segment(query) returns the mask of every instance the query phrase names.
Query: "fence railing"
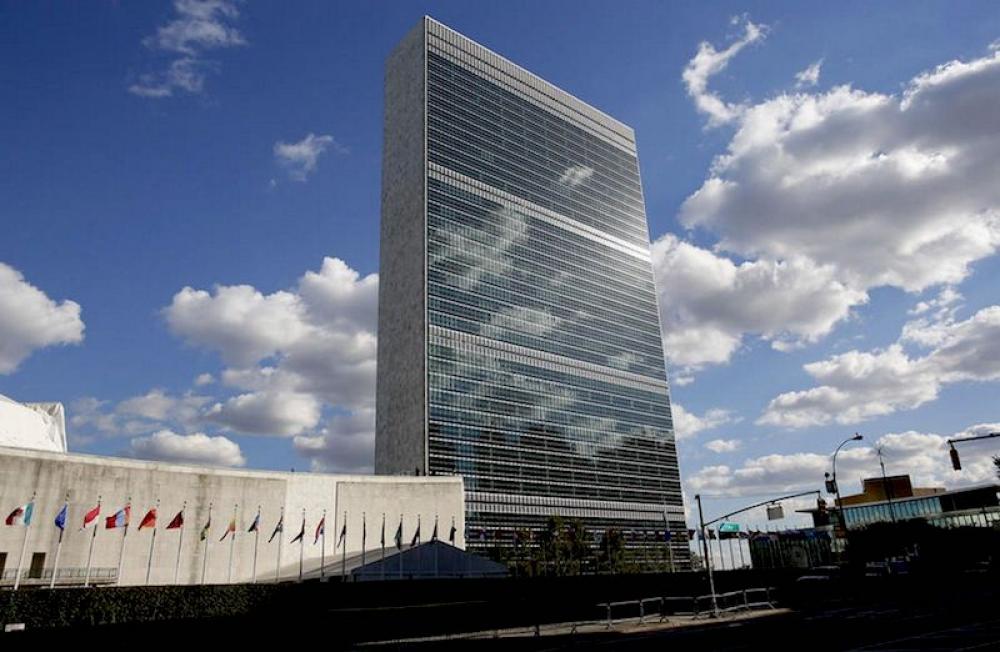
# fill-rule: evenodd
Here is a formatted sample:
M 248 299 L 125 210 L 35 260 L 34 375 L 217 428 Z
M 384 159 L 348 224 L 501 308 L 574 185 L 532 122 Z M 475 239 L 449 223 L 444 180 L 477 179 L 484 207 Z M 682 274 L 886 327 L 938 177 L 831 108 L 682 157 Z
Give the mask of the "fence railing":
M 62 585 L 69 584 L 82 584 L 87 576 L 87 569 L 83 567 L 66 567 L 57 569 L 56 576 L 56 584 Z M 21 570 L 21 585 L 49 584 L 52 580 L 53 568 L 34 569 L 26 568 Z M 95 567 L 90 569 L 90 583 L 103 584 L 114 581 L 117 577 L 117 567 Z M 14 569 L 5 569 L 0 576 L 0 586 L 14 585 L 18 570 Z
M 606 626 L 611 629 L 617 621 L 638 619 L 640 624 L 653 617 L 658 618 L 658 622 L 667 621 L 670 616 L 686 616 L 696 618 L 713 615 L 712 594 L 696 596 L 673 596 L 651 597 L 622 601 L 613 601 L 598 603 L 598 607 L 604 610 Z M 726 613 L 759 609 L 775 609 L 772 593 L 775 589 L 771 587 L 758 587 L 723 593 L 714 595 L 719 613 Z

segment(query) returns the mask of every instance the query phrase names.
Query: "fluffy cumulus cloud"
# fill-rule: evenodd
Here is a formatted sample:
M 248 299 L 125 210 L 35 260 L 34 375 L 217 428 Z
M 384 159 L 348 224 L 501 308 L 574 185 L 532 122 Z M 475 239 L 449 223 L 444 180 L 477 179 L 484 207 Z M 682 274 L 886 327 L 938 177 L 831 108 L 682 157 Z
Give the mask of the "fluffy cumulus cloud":
M 143 44 L 150 50 L 167 54 L 172 57 L 163 71 L 141 75 L 138 81 L 129 87 L 130 92 L 141 97 L 158 99 L 172 96 L 179 92 L 193 94 L 202 92 L 207 75 L 218 68 L 216 63 L 204 57 L 211 50 L 246 45 L 246 40 L 243 35 L 234 25 L 239 15 L 236 3 L 229 0 L 174 0 L 175 15 L 170 21 L 158 28 L 155 34 L 143 40 Z
M 188 435 L 178 434 L 168 430 L 161 430 L 145 437 L 138 437 L 131 440 L 129 453 L 136 458 L 203 465 L 238 467 L 245 465 L 246 461 L 238 444 L 223 436 L 211 436 L 201 433 L 196 433 Z
M 704 431 L 711 430 L 727 424 L 735 423 L 739 420 L 730 411 L 718 408 L 710 409 L 700 416 L 685 409 L 681 404 L 675 402 L 670 405 L 675 437 L 679 441 L 693 437 Z
M 326 258 L 320 270 L 305 273 L 294 288 L 266 294 L 250 286 L 218 286 L 211 291 L 183 288 L 163 311 L 171 331 L 193 345 L 218 352 L 226 365 L 217 383 L 235 394 L 221 398 L 202 410 L 201 419 L 225 429 L 246 434 L 293 437 L 297 451 L 313 460 L 317 468 L 353 470 L 370 463 L 373 447 L 378 275 L 362 276 L 339 259 Z
M 720 96 L 708 90 L 709 79 L 726 69 L 733 58 L 748 45 L 762 41 L 766 37 L 767 27 L 754 23 L 747 19 L 737 19 L 732 20 L 732 25 L 741 27 L 744 32 L 725 49 L 720 51 L 707 41 L 701 42 L 696 55 L 690 60 L 682 75 L 688 94 L 693 100 L 697 109 L 708 116 L 710 126 L 716 126 L 730 122 L 738 118 L 746 108 L 743 104 L 726 103 Z
M 332 136 L 309 133 L 301 141 L 288 143 L 281 141 L 276 142 L 273 149 L 276 162 L 285 169 L 293 180 L 304 182 L 317 168 L 319 159 L 329 148 L 340 153 L 346 153 L 346 149 L 337 143 Z
M 756 333 L 770 341 L 775 348 L 784 349 L 815 341 L 829 333 L 836 324 L 848 316 L 852 307 L 867 302 L 867 294 L 837 281 L 832 266 L 820 267 L 808 260 L 799 258 L 782 261 L 761 259 L 737 264 L 725 257 L 683 241 L 671 234 L 657 239 L 652 248 L 654 271 L 659 289 L 665 352 L 680 374 L 704 365 L 726 363 L 742 343 L 744 333 Z
M 877 449 L 881 449 L 887 472 L 909 474 L 916 486 L 942 486 L 953 487 L 995 480 L 995 470 L 991 456 L 999 446 L 995 443 L 968 449 L 963 458 L 963 470 L 957 472 L 952 469 L 946 439 L 1000 430 L 1000 423 L 975 425 L 961 432 L 948 435 L 912 432 L 885 434 L 872 445 L 844 448 L 838 456 L 838 475 L 842 491 L 848 493 L 860 490 L 859 478 L 880 476 L 880 469 Z M 718 465 L 704 467 L 686 479 L 689 491 L 721 496 L 771 495 L 799 490 L 821 489 L 825 473 L 831 471 L 830 454 L 793 453 L 768 455 L 747 459 L 738 467 Z
M 35 351 L 44 347 L 80 343 L 83 339 L 84 329 L 80 305 L 70 300 L 59 302 L 53 301 L 43 291 L 29 283 L 20 272 L 6 264 L 0 262 L 0 374 L 12 374 L 23 361 Z
M 703 42 L 682 75 L 696 108 L 708 117 L 708 127 L 732 126 L 733 134 L 725 152 L 716 158 L 702 186 L 685 200 L 678 217 L 683 225 L 716 240 L 710 251 L 667 235 L 653 244 L 654 263 L 661 295 L 665 350 L 680 384 L 691 380 L 691 373 L 706 365 L 727 363 L 749 335 L 760 336 L 781 351 L 820 340 L 869 299 L 871 289 L 889 286 L 912 292 L 944 287 L 938 299 L 916 306 L 914 316 L 933 312 L 938 323 L 960 297 L 955 287 L 969 275 L 972 263 L 995 254 L 1000 246 L 1000 127 L 1000 115 L 991 108 L 1000 103 L 1000 50 L 970 61 L 952 61 L 915 76 L 895 95 L 841 86 L 820 92 L 807 90 L 818 81 L 822 60 L 810 65 L 797 76 L 797 91 L 780 93 L 762 102 L 729 103 L 708 90 L 708 79 L 726 68 L 736 54 L 765 37 L 767 29 L 743 18 L 741 35 L 722 50 Z M 806 368 L 817 377 L 844 378 L 829 367 L 853 369 L 870 384 L 824 383 L 812 390 L 779 397 L 765 419 L 774 424 L 779 410 L 803 425 L 822 421 L 814 406 L 853 406 L 840 417 L 852 421 L 922 403 L 936 396 L 937 385 L 925 375 L 945 358 L 935 354 L 933 364 L 896 346 L 880 351 L 854 353 Z M 876 363 L 885 363 L 920 381 L 917 387 L 900 383 L 861 406 L 854 401 L 872 384 L 882 385 Z M 911 328 L 909 341 L 933 336 L 943 327 L 933 331 Z M 975 379 L 991 377 L 980 368 Z
M 854 350 L 805 365 L 806 372 L 816 380 L 817 386 L 805 390 L 783 393 L 769 403 L 758 423 L 792 428 L 822 425 L 832 423 L 851 424 L 904 409 L 912 409 L 935 399 L 943 385 L 965 381 L 1000 381 L 1000 306 L 992 306 L 979 311 L 966 320 L 957 321 L 948 316 L 941 320 L 927 320 L 908 324 L 900 341 L 886 348 L 865 352 Z M 916 343 L 923 347 L 918 354 L 912 355 L 906 351 L 906 343 Z
M 747 108 L 725 153 L 715 161 L 709 178 L 683 205 L 679 218 L 686 227 L 705 227 L 720 236 L 719 248 L 747 257 L 781 260 L 805 257 L 822 267 L 830 266 L 841 281 L 858 290 L 887 285 L 914 292 L 939 284 L 956 284 L 968 276 L 970 264 L 996 252 L 1000 242 L 1000 115 L 992 108 L 1000 103 L 1000 51 L 970 62 L 953 61 L 912 79 L 898 96 L 840 86 L 823 93 L 783 94 Z

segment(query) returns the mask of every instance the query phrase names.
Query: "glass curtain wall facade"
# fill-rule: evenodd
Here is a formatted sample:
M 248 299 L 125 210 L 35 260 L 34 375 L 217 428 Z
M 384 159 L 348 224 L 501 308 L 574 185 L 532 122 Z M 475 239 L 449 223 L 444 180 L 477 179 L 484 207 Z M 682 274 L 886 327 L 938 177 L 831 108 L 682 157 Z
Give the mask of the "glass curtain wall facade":
M 679 568 L 689 563 L 670 404 L 634 134 L 631 129 L 427 17 L 399 45 L 387 64 L 379 341 L 376 472 L 458 474 L 464 477 L 467 505 L 466 540 L 471 548 L 515 544 L 518 530 L 541 530 L 551 514 L 581 520 L 597 541 L 609 527 L 621 531 L 629 548 L 666 548 Z

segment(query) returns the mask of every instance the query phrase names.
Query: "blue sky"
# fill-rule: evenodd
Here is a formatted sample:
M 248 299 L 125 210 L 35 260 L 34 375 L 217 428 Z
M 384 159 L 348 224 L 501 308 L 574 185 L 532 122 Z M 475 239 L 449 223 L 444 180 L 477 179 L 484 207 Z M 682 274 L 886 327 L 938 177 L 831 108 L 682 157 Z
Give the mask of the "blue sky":
M 998 429 L 999 338 L 1000 200 L 996 188 L 1000 125 L 987 108 L 1000 101 L 1000 12 L 991 2 L 803 3 L 522 2 L 238 3 L 0 3 L 0 341 L 0 393 L 25 401 L 58 400 L 67 404 L 72 450 L 272 468 L 363 470 L 370 465 L 375 293 L 377 268 L 383 62 L 394 43 L 426 13 L 635 128 L 661 295 L 687 493 L 701 491 L 719 511 L 761 496 L 820 486 L 828 453 L 855 430 L 883 445 L 889 472 L 911 472 L 921 483 L 956 484 L 989 480 L 988 447 L 968 447 L 966 472 L 950 472 L 943 437 Z M 841 457 L 846 492 L 879 467 L 871 448 Z

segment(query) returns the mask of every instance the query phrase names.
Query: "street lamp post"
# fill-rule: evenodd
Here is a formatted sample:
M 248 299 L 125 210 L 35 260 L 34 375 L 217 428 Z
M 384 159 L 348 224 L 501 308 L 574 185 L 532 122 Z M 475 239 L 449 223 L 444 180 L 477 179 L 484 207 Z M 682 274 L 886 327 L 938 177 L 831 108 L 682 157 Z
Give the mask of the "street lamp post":
M 837 513 L 844 535 L 846 543 L 848 529 L 843 509 L 839 484 L 837 480 L 837 475 L 836 466 L 837 456 L 841 449 L 848 443 L 854 441 L 859 441 L 863 439 L 862 435 L 857 433 L 853 436 L 843 441 L 836 449 L 832 457 L 832 470 L 833 468 L 832 479 L 836 497 Z
M 703 553 L 709 581 L 711 597 L 713 617 L 718 617 L 719 613 L 714 582 L 714 578 L 709 549 L 706 539 L 706 534 L 705 525 L 700 494 L 695 496 L 698 507 L 699 515 L 699 525 L 700 523 L 699 533 L 702 543 Z

